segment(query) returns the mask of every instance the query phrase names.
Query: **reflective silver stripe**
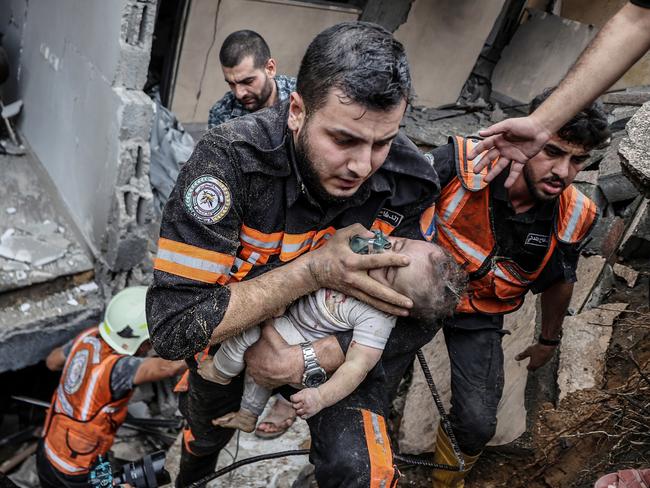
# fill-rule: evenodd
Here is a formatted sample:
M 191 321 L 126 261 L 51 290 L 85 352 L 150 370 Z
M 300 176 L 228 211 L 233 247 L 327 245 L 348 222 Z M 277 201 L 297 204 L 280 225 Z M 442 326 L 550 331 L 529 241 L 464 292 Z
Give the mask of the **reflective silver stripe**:
M 568 243 L 576 228 L 578 221 L 583 209 L 585 202 L 585 196 L 581 193 L 577 191 L 577 197 L 576 202 L 569 220 L 569 222 L 562 236 L 560 239 Z
M 375 442 L 378 444 L 383 446 L 383 438 L 381 434 L 381 428 L 380 428 L 377 414 L 370 412 L 373 429 L 375 436 Z
M 455 244 L 465 253 L 473 257 L 479 261 L 479 262 L 483 262 L 488 256 L 484 254 L 470 246 L 455 237 L 444 225 L 440 225 L 438 228 L 442 230 L 448 238 L 454 241 Z M 436 216 L 436 221 L 442 223 L 437 217 Z
M 254 265 L 255 264 L 256 264 L 260 257 L 260 254 L 256 252 L 253 252 L 249 257 L 247 260 L 247 262 Z
M 479 174 L 474 173 L 473 178 L 472 189 L 476 190 L 480 189 L 482 176 L 479 172 Z M 473 160 L 472 161 L 473 165 L 472 168 L 472 172 L 473 174 L 473 169 L 482 159 L 484 157 L 485 153 L 481 153 Z
M 93 348 L 93 364 L 98 364 L 100 361 L 101 344 L 96 337 L 88 336 L 90 337 L 84 337 L 82 343 L 90 344 Z
M 47 441 L 44 444 L 46 453 L 49 459 L 56 464 L 61 468 L 70 472 L 75 472 L 84 471 L 84 469 L 76 466 L 71 465 L 66 462 L 60 458 L 50 448 Z
M 162 249 L 159 249 L 157 255 L 158 259 L 162 259 L 192 268 L 219 274 L 224 275 L 228 275 L 230 271 L 230 267 L 225 265 L 218 264 L 210 261 L 188 256 L 178 253 Z
M 88 389 L 87 389 L 81 413 L 81 420 L 85 422 L 88 418 L 88 412 L 92 398 L 94 394 L 94 390 L 98 379 L 105 368 L 105 365 L 102 365 L 93 370 L 93 371 Z
M 64 413 L 71 417 L 73 417 L 74 410 L 72 406 L 69 402 L 61 385 L 59 385 L 57 389 L 57 399 Z
M 455 211 L 466 192 L 465 188 L 461 185 L 458 190 L 457 190 L 448 207 L 445 209 L 444 216 L 445 221 L 449 220 Z
M 267 249 L 275 249 L 279 247 L 281 243 L 280 240 L 272 242 L 264 242 L 256 239 L 247 235 L 240 231 L 240 240 L 257 247 Z
M 313 238 L 308 238 L 307 240 L 297 244 L 287 244 L 283 243 L 281 252 L 284 253 L 293 253 L 305 248 L 311 245 L 313 241 Z
M 496 276 L 507 281 L 512 281 L 511 279 L 507 277 L 499 267 L 495 265 L 493 269 Z
M 481 173 L 477 174 L 474 174 L 473 179 L 473 189 L 477 190 L 481 188 L 481 182 L 483 177 Z

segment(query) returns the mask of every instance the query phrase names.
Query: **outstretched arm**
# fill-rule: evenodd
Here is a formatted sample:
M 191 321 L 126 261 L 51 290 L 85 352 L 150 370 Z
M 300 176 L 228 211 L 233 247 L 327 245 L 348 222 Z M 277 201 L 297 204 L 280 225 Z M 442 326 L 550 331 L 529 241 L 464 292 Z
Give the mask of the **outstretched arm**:
M 474 170 L 478 173 L 490 161 L 499 157 L 499 161 L 486 176 L 486 181 L 490 181 L 512 162 L 510 174 L 504 186 L 510 187 L 519 175 L 526 161 L 534 156 L 540 151 L 551 136 L 584 107 L 591 103 L 624 74 L 650 47 L 650 9 L 628 3 L 607 22 L 586 49 L 552 95 L 529 116 L 505 120 L 490 127 L 479 134 L 485 139 L 478 144 L 469 156 L 473 158 L 485 150 L 490 150 Z
M 382 349 L 361 345 L 353 341 L 348 350 L 345 361 L 333 374 L 328 381 L 316 388 L 306 388 L 291 396 L 291 400 L 296 413 L 304 419 L 311 417 L 324 408 L 331 406 L 351 394 L 365 378 L 370 370 L 376 365 L 382 355 Z

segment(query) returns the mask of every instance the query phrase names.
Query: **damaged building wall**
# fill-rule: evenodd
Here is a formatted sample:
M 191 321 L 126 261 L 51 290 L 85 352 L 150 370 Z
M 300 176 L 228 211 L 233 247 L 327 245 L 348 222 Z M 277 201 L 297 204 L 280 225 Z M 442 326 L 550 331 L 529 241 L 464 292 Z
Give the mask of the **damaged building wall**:
M 417 105 L 434 106 L 455 102 L 473 67 L 486 39 L 492 28 L 504 4 L 504 0 L 484 0 L 479 8 L 474 0 L 416 0 L 411 7 L 408 20 L 397 29 L 395 35 L 405 46 L 411 66 Z
M 217 2 L 210 0 L 194 0 L 191 5 L 185 31 L 171 106 L 180 121 L 203 123 L 207 122 L 209 108 L 230 89 L 224 81 L 218 58 L 219 49 L 227 35 L 239 29 L 251 29 L 262 35 L 270 46 L 272 56 L 276 59 L 279 74 L 296 76 L 301 59 L 308 44 L 322 30 L 339 22 L 358 19 L 359 9 L 314 4 L 245 0 L 224 0 Z
M 110 219 L 112 209 L 119 209 L 135 199 L 135 212 L 146 213 L 140 199 L 150 198 L 146 173 L 149 134 L 152 112 L 152 102 L 140 91 L 146 79 L 155 10 L 155 0 L 121 0 L 117 2 L 70 0 L 55 2 L 28 2 L 24 0 L 11 0 L 8 8 L 0 9 L 0 30 L 7 34 L 7 46 L 13 65 L 11 86 L 15 87 L 15 96 L 23 98 L 25 105 L 19 124 L 20 130 L 50 175 L 82 233 L 95 254 L 99 256 L 109 220 L 120 225 L 108 231 L 125 234 L 123 217 Z

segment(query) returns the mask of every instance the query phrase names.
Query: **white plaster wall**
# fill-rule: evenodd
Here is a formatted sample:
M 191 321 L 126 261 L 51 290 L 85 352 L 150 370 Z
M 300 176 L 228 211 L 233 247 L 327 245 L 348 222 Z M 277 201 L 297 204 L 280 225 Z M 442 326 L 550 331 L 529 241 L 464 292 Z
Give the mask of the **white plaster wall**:
M 75 221 L 92 248 L 97 252 L 102 234 L 106 229 L 112 194 L 112 184 L 115 180 L 118 160 L 118 108 L 120 104 L 112 89 L 119 61 L 121 17 L 126 0 L 58 0 L 54 2 L 46 0 L 9 0 L 9 9 L 0 8 L 0 30 L 7 30 L 11 37 L 10 54 L 19 64 L 14 71 L 16 92 L 26 102 L 18 126 L 59 190 Z
M 504 0 L 416 0 L 413 4 L 406 23 L 402 24 L 395 33 L 396 38 L 404 44 L 412 70 L 414 88 L 417 96 L 415 103 L 419 105 L 434 106 L 455 102 L 474 65 L 483 46 L 504 4 Z

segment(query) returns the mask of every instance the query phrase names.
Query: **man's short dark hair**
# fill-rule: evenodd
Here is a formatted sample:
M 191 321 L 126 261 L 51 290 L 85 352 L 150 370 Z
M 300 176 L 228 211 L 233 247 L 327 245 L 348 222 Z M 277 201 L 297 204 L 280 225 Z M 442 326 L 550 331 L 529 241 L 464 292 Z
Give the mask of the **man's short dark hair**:
M 310 44 L 302 60 L 297 79 L 297 91 L 304 100 L 307 115 L 317 110 L 323 105 L 332 88 L 340 89 L 350 103 L 358 103 L 367 109 L 388 110 L 397 106 L 404 99 L 409 101 L 411 92 L 411 78 L 407 58 L 402 44 L 394 38 L 389 31 L 378 25 L 365 22 L 352 21 L 337 24 L 321 32 Z
M 225 39 L 219 53 L 219 57 L 221 65 L 228 68 L 232 68 L 240 63 L 248 56 L 252 56 L 254 61 L 254 67 L 258 69 L 263 69 L 271 56 L 269 47 L 265 40 L 257 33 L 251 30 L 241 30 L 232 33 Z
M 581 146 L 588 150 L 593 149 L 602 145 L 608 140 L 611 135 L 609 128 L 606 114 L 601 103 L 596 101 L 579 112 L 570 120 L 557 131 L 558 136 L 569 143 Z M 531 113 L 539 107 L 555 90 L 555 88 L 548 88 L 541 94 L 537 96 L 532 100 L 529 113 Z

